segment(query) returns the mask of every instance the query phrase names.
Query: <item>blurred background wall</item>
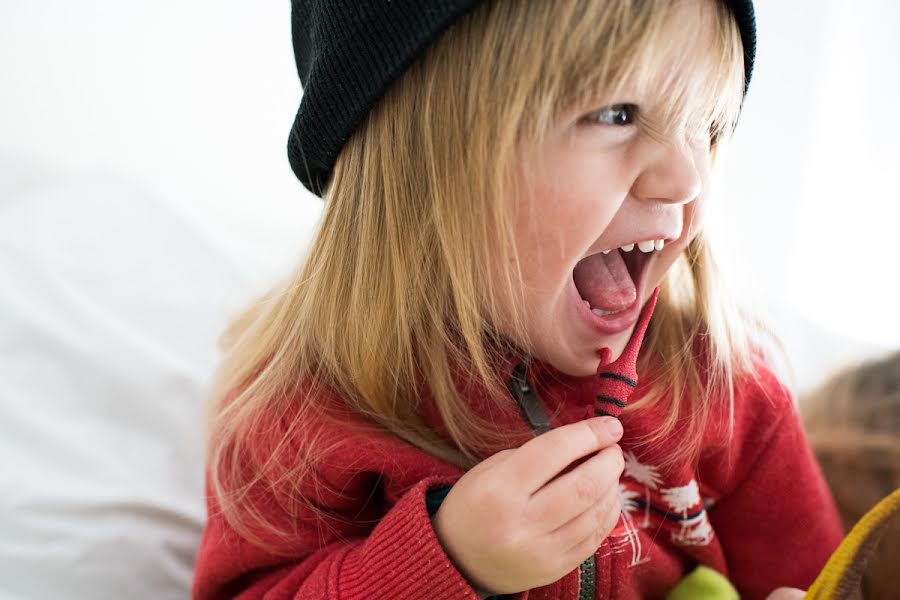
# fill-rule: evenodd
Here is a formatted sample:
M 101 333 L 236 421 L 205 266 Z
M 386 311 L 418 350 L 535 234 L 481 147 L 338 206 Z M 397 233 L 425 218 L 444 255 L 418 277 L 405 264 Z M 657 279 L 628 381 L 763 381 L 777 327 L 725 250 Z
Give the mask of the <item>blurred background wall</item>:
M 209 235 L 221 240 L 258 283 L 292 262 L 309 234 L 322 205 L 295 181 L 285 160 L 284 141 L 300 96 L 290 46 L 288 2 L 189 1 L 121 2 L 106 0 L 19 2 L 3 0 L 0 24 L 0 182 L 4 190 L 63 177 L 110 174 L 130 178 L 191 219 Z M 893 238 L 900 213 L 900 194 L 894 181 L 900 155 L 900 82 L 895 75 L 900 42 L 890 29 L 900 18 L 900 5 L 888 0 L 758 1 L 759 53 L 757 69 L 735 142 L 723 165 L 717 234 L 724 264 L 737 266 L 732 284 L 763 313 L 788 311 L 786 327 L 796 320 L 853 344 L 888 346 L 900 344 L 900 314 L 893 310 L 900 287 L 893 268 L 900 253 Z M 816 378 L 803 367 L 802 382 Z
M 318 220 L 322 204 L 295 180 L 286 161 L 285 142 L 301 93 L 292 60 L 288 0 L 0 1 L 0 489 L 0 597 L 183 597 L 189 584 L 193 551 L 203 524 L 201 407 L 205 383 L 217 360 L 216 337 L 231 315 L 300 259 Z M 758 0 L 759 48 L 756 71 L 735 141 L 722 158 L 710 227 L 735 293 L 767 320 L 788 346 L 799 390 L 809 389 L 841 363 L 900 346 L 896 230 L 900 215 L 900 192 L 896 183 L 900 153 L 900 84 L 897 77 L 899 4 L 890 0 Z
M 117 175 L 143 186 L 219 240 L 254 283 L 262 283 L 291 263 L 310 233 L 321 207 L 292 177 L 285 158 L 284 142 L 301 93 L 292 62 L 287 1 L 116 2 L 109 0 L 22 2 L 3 0 L 0 6 L 0 189 L 8 190 L 64 177 Z M 900 344 L 900 316 L 893 309 L 900 287 L 894 269 L 899 252 L 893 239 L 900 209 L 895 176 L 900 155 L 900 83 L 895 75 L 900 43 L 889 28 L 900 19 L 900 5 L 888 0 L 758 1 L 759 53 L 756 73 L 732 150 L 723 162 L 718 233 L 723 263 L 737 266 L 732 284 L 771 321 L 778 320 L 781 333 L 791 345 L 809 328 L 843 339 L 848 346 L 890 346 Z M 841 358 L 843 350 L 831 348 L 810 364 L 798 354 L 801 385 L 815 379 L 821 367 Z

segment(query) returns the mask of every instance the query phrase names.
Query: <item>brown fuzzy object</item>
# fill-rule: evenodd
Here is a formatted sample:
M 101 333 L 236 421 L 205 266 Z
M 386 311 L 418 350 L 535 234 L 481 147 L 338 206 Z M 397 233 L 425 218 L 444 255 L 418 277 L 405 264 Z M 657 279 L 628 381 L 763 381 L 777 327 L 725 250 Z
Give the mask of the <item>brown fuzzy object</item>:
M 886 357 L 843 369 L 814 391 L 801 398 L 800 406 L 810 440 L 840 512 L 844 528 L 848 530 L 880 500 L 900 486 L 900 351 Z M 883 537 L 879 548 L 869 562 L 862 584 L 862 598 L 875 600 L 900 598 L 900 523 L 895 521 Z

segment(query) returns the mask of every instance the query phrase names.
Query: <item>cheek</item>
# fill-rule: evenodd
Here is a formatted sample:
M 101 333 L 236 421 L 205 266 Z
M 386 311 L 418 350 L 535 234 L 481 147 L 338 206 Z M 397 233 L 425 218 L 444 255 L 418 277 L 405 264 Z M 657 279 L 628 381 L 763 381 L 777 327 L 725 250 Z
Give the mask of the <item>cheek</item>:
M 554 264 L 564 261 L 573 263 L 596 241 L 612 220 L 626 194 L 616 190 L 617 177 L 608 169 L 598 168 L 597 162 L 573 156 L 568 162 L 554 166 L 553 176 L 544 178 L 534 187 L 530 206 L 517 218 L 517 232 L 520 240 L 534 241 L 524 251 L 544 254 L 543 262 Z
M 705 223 L 709 205 L 705 195 L 701 195 L 696 201 L 691 203 L 686 206 L 684 216 L 685 230 L 691 232 L 691 238 L 702 229 Z
M 661 283 L 666 273 L 685 250 L 691 241 L 699 232 L 702 225 L 704 210 L 704 202 L 702 194 L 697 200 L 684 206 L 684 224 L 681 238 L 667 245 L 652 266 L 646 290 L 647 297 L 652 294 L 653 288 Z

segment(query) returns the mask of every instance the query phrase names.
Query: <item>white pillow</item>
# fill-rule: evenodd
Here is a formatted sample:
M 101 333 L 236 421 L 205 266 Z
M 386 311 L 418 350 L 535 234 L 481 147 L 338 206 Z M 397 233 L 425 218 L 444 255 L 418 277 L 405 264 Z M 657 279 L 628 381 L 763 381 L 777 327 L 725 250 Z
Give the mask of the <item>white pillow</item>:
M 189 594 L 194 557 L 206 516 L 203 498 L 202 407 L 209 378 L 218 359 L 216 339 L 230 314 L 259 292 L 236 267 L 232 250 L 135 182 L 117 177 L 97 176 L 26 186 L 0 194 L 0 542 L 0 598 L 130 598 L 186 598 Z M 272 276 L 280 275 L 281 264 L 272 264 Z M 256 273 L 257 284 L 269 277 Z

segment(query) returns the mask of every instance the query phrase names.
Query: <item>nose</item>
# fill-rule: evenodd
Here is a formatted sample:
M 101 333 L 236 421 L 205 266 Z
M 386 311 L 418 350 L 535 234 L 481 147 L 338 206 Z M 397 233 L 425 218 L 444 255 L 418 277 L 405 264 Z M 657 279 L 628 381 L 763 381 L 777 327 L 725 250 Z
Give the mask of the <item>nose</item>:
M 696 199 L 702 191 L 702 181 L 695 154 L 689 143 L 668 140 L 664 142 L 647 141 L 654 146 L 647 149 L 646 163 L 632 187 L 632 194 L 638 198 L 673 204 L 684 204 Z

